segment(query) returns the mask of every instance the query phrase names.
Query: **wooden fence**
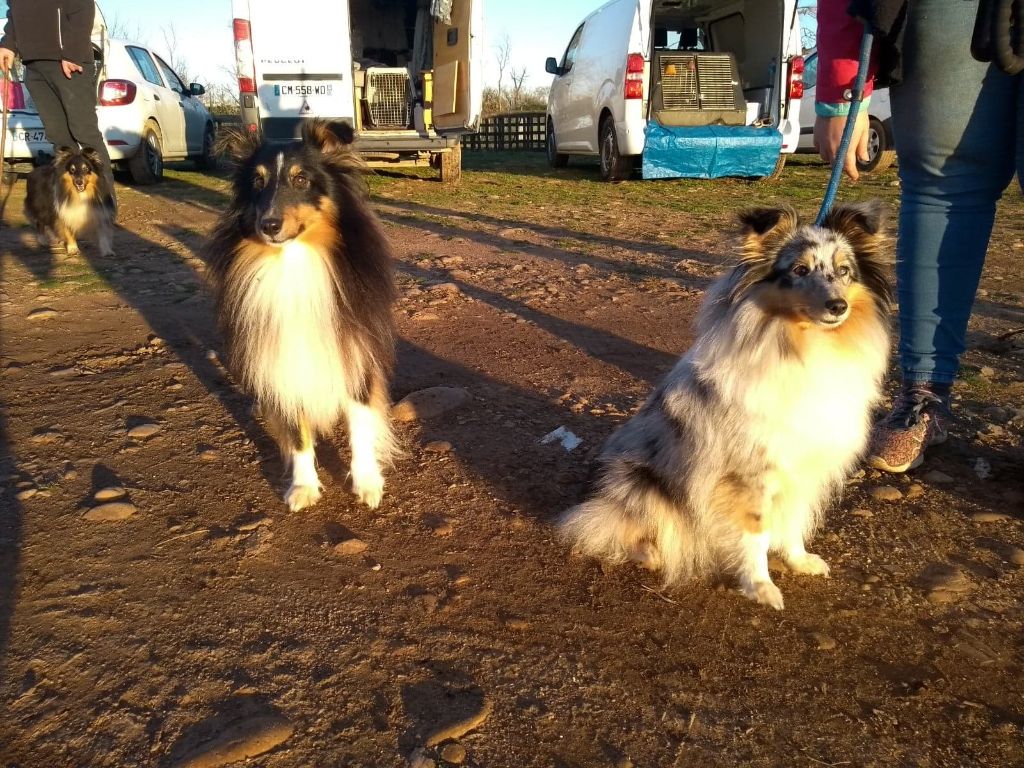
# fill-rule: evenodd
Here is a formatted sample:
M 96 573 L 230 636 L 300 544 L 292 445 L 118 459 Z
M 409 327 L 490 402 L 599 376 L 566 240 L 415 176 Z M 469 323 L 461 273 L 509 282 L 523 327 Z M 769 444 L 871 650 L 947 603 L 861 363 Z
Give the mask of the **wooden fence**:
M 544 112 L 521 112 L 495 115 L 481 120 L 479 132 L 472 134 L 466 134 L 462 140 L 463 148 L 469 150 L 523 150 L 542 151 L 546 149 L 547 131 L 546 116 Z

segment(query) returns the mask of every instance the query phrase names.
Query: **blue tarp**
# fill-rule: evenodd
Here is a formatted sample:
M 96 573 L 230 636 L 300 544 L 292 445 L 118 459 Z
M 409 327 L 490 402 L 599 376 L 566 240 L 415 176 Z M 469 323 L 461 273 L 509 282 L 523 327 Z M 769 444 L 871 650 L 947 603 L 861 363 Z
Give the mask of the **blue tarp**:
M 748 126 L 727 126 L 671 127 L 649 120 L 647 124 L 645 146 L 642 158 L 642 174 L 644 179 L 673 178 L 715 178 L 727 176 L 746 177 L 761 177 L 770 175 L 775 168 L 781 150 L 782 134 L 774 128 L 760 128 Z

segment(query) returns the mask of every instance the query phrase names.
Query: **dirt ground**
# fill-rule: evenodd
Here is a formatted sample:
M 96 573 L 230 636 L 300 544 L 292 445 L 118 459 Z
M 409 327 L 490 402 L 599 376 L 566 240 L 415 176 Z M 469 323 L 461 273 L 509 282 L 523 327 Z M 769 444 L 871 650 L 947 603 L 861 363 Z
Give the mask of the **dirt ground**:
M 314 509 L 290 515 L 280 500 L 283 468 L 271 442 L 217 362 L 218 343 L 197 249 L 227 197 L 224 180 L 181 169 L 156 188 L 122 188 L 116 258 L 57 255 L 38 249 L 21 216 L 22 182 L 11 197 L 0 239 L 2 349 L 0 441 L 0 766 L 217 766 L 252 754 L 246 765 L 261 767 L 451 765 L 521 768 L 736 766 L 1024 766 L 1024 333 L 1024 291 L 1021 193 L 1013 186 L 1003 201 L 957 394 L 957 434 L 905 478 L 858 473 L 812 546 L 833 566 L 831 580 L 778 575 L 787 610 L 777 613 L 746 601 L 732 589 L 695 584 L 663 594 L 649 573 L 572 556 L 551 527 L 552 516 L 581 498 L 594 452 L 691 341 L 691 321 L 707 282 L 727 264 L 732 213 L 743 205 L 787 197 L 812 215 L 827 172 L 812 160 L 792 162 L 777 185 L 739 181 L 599 183 L 593 166 L 552 173 L 536 155 L 466 155 L 468 168 L 458 189 L 421 176 L 382 174 L 370 179 L 374 200 L 399 257 L 398 360 L 393 397 L 434 386 L 464 388 L 469 400 L 441 416 L 399 426 L 406 454 L 388 474 L 384 504 L 374 513 L 356 504 L 347 486 L 344 436 L 319 447 L 327 493 Z M 896 176 L 889 172 L 842 189 L 845 199 L 881 196 L 896 210 Z M 583 439 L 573 451 L 539 440 L 562 425 Z M 124 502 L 104 509 L 121 520 L 96 520 L 97 494 Z

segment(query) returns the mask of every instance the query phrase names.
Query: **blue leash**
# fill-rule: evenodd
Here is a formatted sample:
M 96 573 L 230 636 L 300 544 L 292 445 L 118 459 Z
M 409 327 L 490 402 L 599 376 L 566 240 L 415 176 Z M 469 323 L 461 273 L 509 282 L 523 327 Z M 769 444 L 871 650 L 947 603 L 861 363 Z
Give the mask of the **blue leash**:
M 859 64 L 853 88 L 850 107 L 840 144 L 833 165 L 828 185 L 815 224 L 821 226 L 834 203 L 843 171 L 843 167 L 863 98 L 870 61 L 870 56 L 873 43 L 873 33 L 866 23 L 861 42 Z

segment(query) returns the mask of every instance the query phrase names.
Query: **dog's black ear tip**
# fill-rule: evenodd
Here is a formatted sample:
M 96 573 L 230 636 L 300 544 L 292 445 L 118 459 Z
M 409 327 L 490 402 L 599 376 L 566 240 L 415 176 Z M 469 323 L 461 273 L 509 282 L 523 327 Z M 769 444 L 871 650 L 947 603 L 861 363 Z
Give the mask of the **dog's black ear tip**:
M 886 217 L 886 208 L 882 200 L 875 197 L 867 200 L 854 203 L 845 203 L 834 208 L 827 216 L 825 222 L 826 227 L 840 231 L 853 227 L 858 228 L 870 235 L 880 234 L 884 226 Z
M 331 124 L 331 129 L 344 145 L 352 144 L 355 138 L 354 128 L 350 123 L 338 121 Z
M 783 219 L 789 219 L 795 225 L 797 221 L 796 212 L 788 206 L 781 205 L 777 206 L 752 207 L 741 210 L 738 215 L 739 221 L 744 232 L 763 235 L 775 228 Z

